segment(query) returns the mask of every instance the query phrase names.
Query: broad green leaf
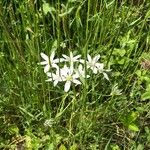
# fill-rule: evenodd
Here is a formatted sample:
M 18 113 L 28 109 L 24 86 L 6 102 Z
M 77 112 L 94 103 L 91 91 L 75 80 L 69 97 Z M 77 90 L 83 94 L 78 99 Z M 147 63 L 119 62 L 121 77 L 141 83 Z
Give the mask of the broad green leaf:
M 44 3 L 43 6 L 43 11 L 45 15 L 49 12 L 50 12 L 50 5 L 48 3 Z
M 128 126 L 129 125 L 134 122 L 137 118 L 138 117 L 138 113 L 134 112 L 130 112 L 127 116 L 125 116 L 123 120 L 124 124 Z
M 67 150 L 67 149 L 62 143 L 58 149 L 59 150 Z
M 126 51 L 125 49 L 117 49 L 115 48 L 113 52 L 113 55 L 117 55 L 118 57 L 118 55 L 122 57 L 125 55 Z
M 133 123 L 129 125 L 128 128 L 133 131 L 139 131 L 139 129 L 137 125 Z
M 144 150 L 144 145 L 140 144 L 139 144 L 136 149 L 137 150 Z
M 118 61 L 118 64 L 123 65 L 125 61 L 125 59 L 122 59 Z
M 48 143 L 45 148 L 45 150 L 54 150 L 55 148 L 54 143 Z
M 138 116 L 138 113 L 137 113 L 133 111 L 133 113 L 132 111 L 128 118 L 130 123 L 131 122 L 132 122 L 136 120 Z
M 16 136 L 19 132 L 19 130 L 17 126 L 15 125 L 10 125 L 12 126 L 8 127 L 8 130 L 10 134 L 16 134 Z
M 145 92 L 142 96 L 142 100 L 144 101 L 145 100 L 150 99 L 150 91 Z
M 70 150 L 78 150 L 78 145 L 77 144 L 73 144 L 70 148 Z
M 26 144 L 25 143 L 26 149 L 31 150 L 32 150 L 32 146 L 31 141 L 32 141 L 30 136 L 27 136 L 26 134 L 25 138 Z
M 137 118 L 138 117 L 138 113 L 133 111 L 134 112 L 131 112 L 127 115 L 126 115 L 121 118 L 122 122 L 125 126 L 128 126 L 134 124 L 134 122 Z
M 142 73 L 142 71 L 140 70 L 138 70 L 134 73 L 139 77 L 141 77 Z
M 49 3 L 46 3 L 46 1 L 43 5 L 43 11 L 46 16 L 48 12 L 52 14 L 51 15 L 54 17 L 53 18 L 55 17 L 52 15 L 53 14 L 51 13 L 56 11 L 54 7 L 50 7 Z
M 111 149 L 114 150 L 120 150 L 119 146 L 117 145 L 111 145 Z

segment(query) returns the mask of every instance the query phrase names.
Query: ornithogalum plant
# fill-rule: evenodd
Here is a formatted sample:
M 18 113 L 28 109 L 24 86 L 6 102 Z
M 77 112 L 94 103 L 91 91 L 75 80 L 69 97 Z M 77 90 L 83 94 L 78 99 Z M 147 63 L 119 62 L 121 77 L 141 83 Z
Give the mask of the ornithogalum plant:
M 44 72 L 48 77 L 47 81 L 53 82 L 53 85 L 56 86 L 59 82 L 63 82 L 65 83 L 64 87 L 64 91 L 67 92 L 70 90 L 71 84 L 75 84 L 75 86 L 80 85 L 82 84 L 81 79 L 82 78 L 90 78 L 89 74 L 88 74 L 90 70 L 95 74 L 101 73 L 103 74 L 105 79 L 109 80 L 108 76 L 106 72 L 111 71 L 109 70 L 105 70 L 104 68 L 104 64 L 99 62 L 98 62 L 100 58 L 100 55 L 97 55 L 92 58 L 88 53 L 87 55 L 87 59 L 86 61 L 82 59 L 81 60 L 81 55 L 74 56 L 72 52 L 71 51 L 69 56 L 68 56 L 64 54 L 63 53 L 62 58 L 55 58 L 55 52 L 53 51 L 50 56 L 45 55 L 47 54 L 42 53 L 39 55 L 45 60 L 39 63 L 40 65 L 44 65 Z M 86 63 L 86 67 L 85 69 L 85 65 Z M 59 67 L 62 66 L 64 67 Z M 86 69 L 86 74 L 85 72 Z

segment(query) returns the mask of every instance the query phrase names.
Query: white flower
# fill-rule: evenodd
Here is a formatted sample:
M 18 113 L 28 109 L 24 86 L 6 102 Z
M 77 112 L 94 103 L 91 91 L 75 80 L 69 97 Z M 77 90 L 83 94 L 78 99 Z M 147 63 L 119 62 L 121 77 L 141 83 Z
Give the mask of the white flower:
M 60 45 L 60 47 L 65 48 L 66 48 L 66 43 L 62 42 Z
M 59 83 L 57 82 L 61 82 L 62 80 L 61 75 L 60 77 L 60 73 L 59 69 L 60 71 L 59 67 L 56 71 L 56 74 L 49 72 L 47 74 L 48 77 L 51 77 L 47 80 L 45 81 L 53 81 L 54 86 L 55 86 Z
M 48 78 L 46 81 L 50 81 L 53 82 L 54 87 L 55 86 L 60 82 L 65 82 L 64 89 L 65 92 L 68 92 L 70 88 L 72 83 L 73 83 L 76 85 L 74 86 L 79 85 L 82 83 L 84 83 L 85 79 L 83 78 L 88 78 L 90 77 L 88 74 L 89 69 L 91 69 L 92 70 L 94 74 L 101 73 L 103 74 L 104 78 L 107 78 L 105 79 L 109 80 L 107 73 L 107 72 L 111 70 L 106 70 L 104 69 L 104 65 L 103 63 L 99 63 L 98 60 L 100 59 L 100 55 L 97 55 L 92 58 L 88 53 L 87 55 L 87 59 L 81 59 L 81 55 L 73 56 L 73 54 L 71 51 L 69 56 L 62 54 L 63 58 L 55 58 L 55 52 L 53 51 L 50 56 L 50 57 L 43 53 L 40 53 L 41 57 L 45 60 L 39 63 L 40 65 L 44 65 L 44 72 L 47 74 Z M 63 68 L 58 68 L 64 64 L 59 63 L 61 62 L 65 62 L 63 63 L 69 62 L 69 66 L 70 65 L 68 68 L 65 64 Z M 85 67 L 84 65 L 86 65 L 86 69 Z M 52 70 L 51 68 L 52 66 Z M 73 68 L 75 67 L 75 69 Z M 56 68 L 56 72 L 55 70 Z M 74 65 L 75 63 L 75 66 Z
M 77 85 L 82 83 L 77 79 L 79 78 L 79 74 L 76 73 L 76 74 L 73 73 L 73 69 L 72 65 L 69 69 L 66 65 L 61 69 L 61 76 L 63 81 L 66 81 L 64 89 L 65 92 L 68 92 L 70 88 L 71 84 L 71 82 L 75 83 Z
M 86 78 L 84 77 L 89 78 L 90 76 L 89 75 L 85 75 L 85 70 L 81 64 L 80 64 L 76 72 L 78 73 L 81 78 Z
M 99 63 L 97 67 L 98 67 L 98 72 L 103 74 L 105 79 L 109 80 L 108 75 L 104 72 L 108 72 L 112 70 L 105 70 L 104 68 L 104 64 L 103 63 Z
M 92 59 L 90 55 L 88 53 L 87 57 L 88 61 L 87 62 L 87 68 L 89 68 L 94 72 L 92 73 L 97 74 L 98 70 L 98 65 L 99 67 L 100 63 L 98 63 L 98 61 L 100 57 L 100 55 L 95 56 L 93 59 Z
M 50 58 L 45 54 L 44 53 L 40 53 L 41 57 L 45 60 L 41 62 L 38 64 L 45 65 L 44 70 L 45 74 L 46 73 L 50 70 L 50 67 L 58 68 L 58 67 L 56 63 L 57 63 L 62 61 L 62 59 L 54 59 L 55 55 L 55 54 L 54 50 L 51 54 Z
M 67 61 L 71 63 L 73 63 L 79 61 L 78 59 L 82 56 L 81 55 L 73 56 L 73 54 L 74 53 L 70 52 L 70 56 L 68 56 L 64 54 L 62 55 L 65 59 L 65 61 Z
M 115 95 L 121 95 L 122 93 L 121 94 L 122 90 L 120 89 L 118 89 L 118 84 L 117 83 L 113 85 L 112 90 L 110 95 L 114 96 Z

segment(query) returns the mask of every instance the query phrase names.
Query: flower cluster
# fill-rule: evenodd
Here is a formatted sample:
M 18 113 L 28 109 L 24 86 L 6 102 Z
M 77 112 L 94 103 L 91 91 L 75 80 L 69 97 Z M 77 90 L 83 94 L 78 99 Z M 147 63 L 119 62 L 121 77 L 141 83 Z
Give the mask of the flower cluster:
M 107 80 L 109 80 L 107 73 L 106 72 L 110 71 L 104 69 L 104 65 L 103 63 L 99 63 L 98 60 L 100 59 L 100 55 L 98 55 L 93 58 L 88 54 L 87 56 L 87 60 L 85 60 L 81 59 L 81 55 L 74 56 L 72 52 L 70 52 L 70 56 L 64 55 L 63 53 L 62 58 L 55 58 L 55 52 L 52 52 L 50 56 L 50 57 L 43 53 L 40 54 L 44 61 L 43 61 L 38 64 L 43 65 L 44 65 L 44 72 L 47 74 L 48 78 L 46 81 L 52 81 L 55 87 L 59 82 L 65 82 L 64 91 L 67 92 L 68 92 L 70 88 L 72 83 L 76 84 L 74 85 L 76 86 L 82 84 L 82 79 L 91 77 L 87 74 L 88 72 L 88 70 L 92 70 L 93 74 L 102 73 Z M 86 70 L 85 67 L 85 63 L 86 65 Z M 63 67 L 60 67 L 61 66 Z

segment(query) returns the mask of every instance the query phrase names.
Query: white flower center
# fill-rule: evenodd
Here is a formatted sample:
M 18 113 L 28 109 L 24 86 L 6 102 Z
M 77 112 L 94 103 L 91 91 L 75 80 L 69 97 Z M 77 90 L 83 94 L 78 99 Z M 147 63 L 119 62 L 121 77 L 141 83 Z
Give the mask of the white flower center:
M 72 81 L 73 77 L 72 79 L 72 76 L 67 76 L 66 79 L 68 81 Z

